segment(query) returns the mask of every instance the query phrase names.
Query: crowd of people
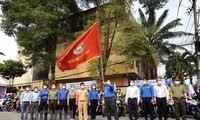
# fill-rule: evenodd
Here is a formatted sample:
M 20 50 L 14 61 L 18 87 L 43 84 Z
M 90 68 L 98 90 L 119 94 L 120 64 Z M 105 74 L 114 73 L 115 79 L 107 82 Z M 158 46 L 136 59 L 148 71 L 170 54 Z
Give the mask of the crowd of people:
M 143 82 L 144 83 L 140 88 L 134 85 L 134 81 L 130 79 L 130 86 L 126 89 L 126 93 L 124 96 L 119 89 L 116 91 L 114 85 L 108 80 L 105 82 L 103 82 L 104 86 L 103 94 L 105 109 L 105 114 L 108 120 L 111 120 L 111 116 L 114 116 L 115 120 L 119 120 L 119 113 L 116 107 L 116 99 L 120 97 L 123 99 L 127 107 L 130 120 L 135 120 L 139 119 L 138 106 L 141 105 L 143 110 L 145 120 L 148 120 L 148 116 L 150 116 L 150 120 L 154 120 L 153 111 L 154 113 L 153 105 L 156 104 L 157 108 L 157 112 L 159 120 L 168 120 L 167 104 L 174 101 L 175 115 L 176 120 L 182 119 L 186 120 L 186 104 L 188 100 L 186 87 L 180 83 L 182 82 L 178 77 L 174 79 L 174 85 L 169 88 L 161 82 L 161 78 L 157 77 L 157 84 L 154 86 L 148 83 L 148 80 L 144 79 Z M 91 89 L 88 90 L 83 82 L 80 85 L 80 89 L 75 90 L 75 86 L 71 85 L 69 89 L 66 88 L 66 84 L 62 84 L 62 88 L 58 90 L 53 82 L 50 89 L 46 84 L 43 85 L 43 89 L 39 91 L 37 86 L 35 86 L 33 91 L 31 91 L 29 86 L 26 87 L 24 92 L 22 92 L 20 96 L 21 112 L 21 120 L 28 120 L 28 116 L 29 110 L 31 120 L 41 119 L 47 120 L 47 115 L 50 114 L 50 120 L 61 120 L 63 116 L 65 120 L 67 119 L 67 115 L 70 115 L 70 119 L 75 120 L 76 110 L 78 110 L 78 114 L 79 120 L 88 120 L 88 109 L 90 109 L 91 120 L 96 120 L 96 115 L 97 107 L 100 103 L 100 94 L 97 88 L 96 84 L 92 84 Z M 6 99 L 11 99 L 11 95 L 5 95 Z

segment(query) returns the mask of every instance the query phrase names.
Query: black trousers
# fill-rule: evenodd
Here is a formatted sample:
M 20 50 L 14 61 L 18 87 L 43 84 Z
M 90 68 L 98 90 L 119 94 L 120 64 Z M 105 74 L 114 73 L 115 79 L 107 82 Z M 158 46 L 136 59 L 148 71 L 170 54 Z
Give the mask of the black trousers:
M 91 119 L 96 119 L 96 111 L 98 104 L 98 100 L 91 100 L 90 102 L 90 106 L 91 114 L 90 112 L 91 115 Z
M 67 100 L 60 100 L 60 107 L 59 105 L 60 113 L 60 118 L 62 118 L 62 110 L 64 109 L 65 112 L 64 117 L 67 117 L 67 112 L 68 108 L 67 104 Z
M 137 98 L 129 98 L 128 100 L 128 104 L 129 118 L 131 120 L 133 120 L 133 115 L 132 114 L 134 113 L 135 120 L 139 119 L 138 118 L 138 111 Z
M 75 118 L 76 106 L 76 99 L 74 97 L 73 99 L 69 99 L 69 112 L 70 118 L 74 119 Z
M 48 107 L 47 100 L 41 100 L 39 109 L 40 111 L 40 119 L 42 119 L 43 115 L 44 112 L 44 120 L 47 120 L 47 113 Z
M 168 116 L 167 106 L 167 102 L 166 97 L 164 98 L 156 98 L 157 110 L 159 120 L 162 120 L 162 117 L 166 118 L 164 119 L 166 120 Z
M 143 106 L 145 120 L 149 119 L 148 118 L 148 114 L 150 114 L 150 120 L 151 120 L 155 119 L 153 117 L 153 104 L 152 106 L 151 99 L 153 98 L 149 97 L 151 98 L 148 97 L 146 98 L 142 98 L 142 108 Z
M 115 120 L 119 120 L 116 106 L 116 98 L 114 97 L 110 98 L 106 99 L 105 97 L 105 113 L 107 117 L 108 120 L 111 120 L 111 115 L 114 115 L 115 119 Z

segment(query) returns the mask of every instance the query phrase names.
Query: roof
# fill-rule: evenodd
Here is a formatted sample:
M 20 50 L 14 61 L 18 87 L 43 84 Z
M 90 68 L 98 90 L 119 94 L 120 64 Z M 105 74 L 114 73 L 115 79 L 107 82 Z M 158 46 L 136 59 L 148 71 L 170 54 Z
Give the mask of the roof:
M 0 76 L 0 86 L 7 86 L 7 85 L 6 81 L 2 78 Z

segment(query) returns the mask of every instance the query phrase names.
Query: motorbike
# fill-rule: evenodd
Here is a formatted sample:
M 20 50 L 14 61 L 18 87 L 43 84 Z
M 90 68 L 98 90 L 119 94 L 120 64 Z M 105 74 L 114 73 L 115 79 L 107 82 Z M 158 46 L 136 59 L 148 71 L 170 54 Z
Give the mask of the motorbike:
M 117 112 L 119 116 L 125 116 L 125 112 L 124 114 L 125 110 L 123 104 L 123 100 L 119 98 L 117 98 L 116 101 Z
M 175 118 L 175 114 L 174 101 L 171 99 L 170 99 L 167 105 L 168 112 L 168 116 L 169 116 L 174 119 Z
M 9 101 L 5 101 L 2 106 L 1 109 L 2 111 L 6 111 L 10 112 L 14 111 L 14 103 L 11 101 L 13 100 Z
M 188 103 L 186 103 L 186 112 L 188 115 L 192 115 L 196 120 L 199 120 L 200 118 L 200 110 L 198 106 L 198 102 L 194 99 L 190 98 L 188 98 Z

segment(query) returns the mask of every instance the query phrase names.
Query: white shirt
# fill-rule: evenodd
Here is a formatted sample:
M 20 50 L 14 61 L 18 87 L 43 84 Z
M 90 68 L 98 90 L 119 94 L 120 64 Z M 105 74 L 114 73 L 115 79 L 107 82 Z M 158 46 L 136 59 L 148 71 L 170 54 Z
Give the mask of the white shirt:
M 162 85 L 157 85 L 157 83 L 154 87 L 154 91 L 155 97 L 160 98 L 164 98 L 165 96 L 168 101 L 169 98 L 169 92 L 166 85 L 160 84 Z
M 31 101 L 34 102 L 38 102 L 40 98 L 40 94 L 38 90 L 38 92 L 33 91 L 32 94 Z
M 126 94 L 125 101 L 128 102 L 128 98 L 137 98 L 137 102 L 141 101 L 140 100 L 140 92 L 138 87 L 136 86 L 131 87 L 133 86 L 129 86 L 127 89 Z

